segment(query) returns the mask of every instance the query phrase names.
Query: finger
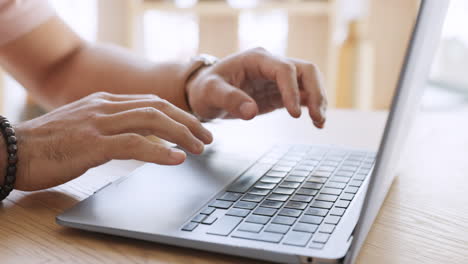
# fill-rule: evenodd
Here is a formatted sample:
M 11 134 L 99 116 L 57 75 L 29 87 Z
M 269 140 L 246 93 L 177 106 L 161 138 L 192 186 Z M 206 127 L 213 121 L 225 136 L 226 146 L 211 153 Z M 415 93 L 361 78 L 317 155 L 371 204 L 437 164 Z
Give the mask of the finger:
M 220 108 L 228 112 L 228 115 L 233 117 L 240 118 L 245 120 L 249 120 L 255 117 L 258 112 L 258 108 L 256 102 L 248 94 L 241 90 L 229 84 L 224 80 L 220 78 L 211 78 L 206 84 L 207 93 L 209 97 L 208 100 L 214 107 Z
M 256 73 L 260 76 L 255 76 L 253 77 L 265 78 L 269 80 L 276 81 L 283 98 L 283 102 L 289 113 L 294 117 L 299 117 L 301 114 L 300 104 L 299 87 L 297 79 L 297 71 L 294 64 L 284 59 L 276 57 L 261 49 L 258 49 L 253 52 L 251 56 L 247 56 L 245 67 L 250 74 L 254 74 Z
M 123 101 L 113 102 L 107 105 L 106 113 L 111 114 L 139 108 L 152 107 L 161 111 L 174 120 L 184 125 L 189 128 L 192 133 L 206 144 L 210 144 L 213 140 L 211 132 L 206 129 L 197 118 L 192 115 L 173 105 L 165 100 L 158 98 L 151 98 L 149 99 L 140 99 L 128 101 Z
M 98 98 L 110 101 L 117 101 L 115 102 L 122 101 L 136 100 L 147 99 L 161 99 L 157 96 L 152 94 L 117 94 L 105 92 L 98 92 L 90 95 L 88 96 L 91 97 Z
M 303 89 L 303 95 L 305 98 L 307 108 L 308 106 L 309 113 L 315 125 L 319 128 L 323 128 L 324 124 L 326 120 L 326 116 L 327 100 L 325 94 L 325 89 L 323 83 L 323 79 L 321 74 L 317 67 L 312 64 L 305 62 L 295 60 L 297 66 L 300 83 Z
M 192 153 L 199 154 L 203 152 L 204 148 L 204 144 L 192 134 L 192 132 L 184 125 L 172 119 L 164 113 L 152 107 L 144 107 L 125 111 L 109 115 L 106 115 L 99 119 L 98 126 L 104 135 L 113 135 L 125 133 L 136 133 L 145 136 L 150 135 L 154 135 L 160 138 L 176 144 L 182 147 Z
M 177 165 L 182 163 L 186 159 L 186 155 L 183 151 L 160 144 L 152 142 L 141 135 L 129 133 L 130 134 L 122 134 L 105 137 L 103 145 L 103 155 L 106 155 L 107 160 L 117 159 L 120 160 L 127 160 L 132 159 L 166 165 Z

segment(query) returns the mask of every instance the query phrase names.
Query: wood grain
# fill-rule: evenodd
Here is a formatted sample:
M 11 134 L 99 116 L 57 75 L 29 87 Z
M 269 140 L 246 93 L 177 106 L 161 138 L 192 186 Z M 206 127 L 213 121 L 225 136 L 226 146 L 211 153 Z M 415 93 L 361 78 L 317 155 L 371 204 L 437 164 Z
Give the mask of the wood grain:
M 422 115 L 407 151 L 403 156 L 405 161 L 362 251 L 357 263 L 468 263 L 468 205 L 466 195 L 468 191 L 468 164 L 466 160 L 468 149 L 468 127 L 465 120 L 468 112 L 454 113 L 429 113 Z M 263 263 L 258 261 L 188 249 L 64 228 L 55 224 L 55 216 L 88 196 L 107 183 L 127 174 L 143 163 L 135 161 L 113 161 L 108 164 L 95 168 L 76 180 L 55 188 L 35 193 L 15 192 L 0 205 L 0 263 L 219 263 Z M 237 133 L 239 138 L 249 135 L 253 138 L 261 136 L 266 140 L 287 140 L 292 133 L 294 141 L 302 142 L 308 138 L 315 143 L 319 140 L 325 143 L 334 142 L 338 144 L 349 142 L 362 147 L 371 147 L 377 145 L 385 117 L 385 113 L 372 113 L 345 111 L 331 111 L 327 130 L 321 132 L 314 130 L 305 116 L 299 120 L 290 119 L 284 112 L 279 111 L 252 122 L 229 121 L 210 125 L 218 139 Z M 265 138 L 265 130 L 270 131 Z

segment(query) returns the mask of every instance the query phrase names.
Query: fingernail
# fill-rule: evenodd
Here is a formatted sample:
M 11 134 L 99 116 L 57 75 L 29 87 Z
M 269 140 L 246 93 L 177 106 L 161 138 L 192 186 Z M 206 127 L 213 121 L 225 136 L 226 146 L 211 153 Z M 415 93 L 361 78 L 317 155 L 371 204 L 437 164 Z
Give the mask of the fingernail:
M 186 156 L 185 152 L 182 151 L 178 149 L 171 149 L 171 151 L 169 155 L 170 160 L 174 162 L 180 162 L 184 160 Z
M 213 141 L 213 137 L 211 133 L 212 132 L 210 132 L 207 130 L 203 132 L 202 136 L 205 143 L 211 143 Z
M 320 109 L 320 113 L 322 117 L 323 120 L 327 119 L 326 118 L 326 108 L 325 107 L 321 107 Z
M 200 141 L 196 140 L 198 141 L 193 145 L 193 149 L 195 153 L 202 153 L 204 150 L 204 144 Z
M 255 107 L 253 103 L 249 102 L 244 102 L 246 103 L 241 104 L 240 109 L 239 109 L 242 116 L 242 117 L 247 118 L 251 118 Z

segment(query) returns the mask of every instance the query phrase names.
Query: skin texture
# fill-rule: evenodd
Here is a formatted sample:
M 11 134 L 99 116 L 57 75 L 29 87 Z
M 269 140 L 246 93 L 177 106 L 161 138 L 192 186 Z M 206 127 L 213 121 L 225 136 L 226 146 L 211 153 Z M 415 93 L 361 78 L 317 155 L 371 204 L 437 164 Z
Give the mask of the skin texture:
M 190 63 L 152 63 L 114 46 L 93 44 L 85 42 L 65 25 L 58 17 L 54 17 L 31 32 L 0 47 L 0 65 L 24 86 L 42 106 L 53 111 L 41 117 L 15 125 L 18 138 L 19 158 L 16 189 L 25 190 L 38 190 L 58 185 L 80 176 L 89 169 L 113 159 L 134 159 L 169 165 L 178 165 L 186 159 L 185 153 L 148 140 L 144 136 L 153 135 L 179 145 L 186 151 L 199 154 L 203 151 L 203 144 L 209 144 L 214 138 L 188 110 L 203 119 L 226 118 L 252 119 L 257 115 L 285 107 L 292 117 L 299 117 L 301 113 L 300 105 L 306 106 L 314 125 L 319 128 L 324 127 L 327 104 L 321 74 L 315 65 L 305 61 L 275 56 L 261 48 L 252 49 L 223 58 L 214 66 L 203 68 L 192 75 Z M 0 169 L 4 170 L 6 166 L 4 151 L 0 151 Z M 4 142 L 0 142 L 0 148 L 4 150 Z M 4 181 L 0 176 L 0 185 Z

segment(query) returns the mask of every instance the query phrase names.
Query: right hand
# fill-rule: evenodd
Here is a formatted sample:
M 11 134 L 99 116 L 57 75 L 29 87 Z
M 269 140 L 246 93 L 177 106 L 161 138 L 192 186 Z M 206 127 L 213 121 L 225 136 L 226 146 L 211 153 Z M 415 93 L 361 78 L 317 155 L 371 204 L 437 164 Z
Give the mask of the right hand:
M 182 163 L 187 155 L 182 151 L 163 144 L 153 142 L 144 136 L 154 135 L 162 139 L 175 143 L 191 153 L 198 154 L 203 152 L 204 144 L 210 144 L 213 139 L 211 133 L 203 127 L 199 121 L 193 116 L 154 95 L 118 95 L 106 93 L 96 93 L 77 101 L 35 119 L 16 125 L 15 128 L 18 139 L 18 168 L 15 189 L 30 191 L 52 187 L 69 181 L 83 174 L 89 169 L 107 162 L 113 159 L 133 159 L 165 165 L 176 165 Z

